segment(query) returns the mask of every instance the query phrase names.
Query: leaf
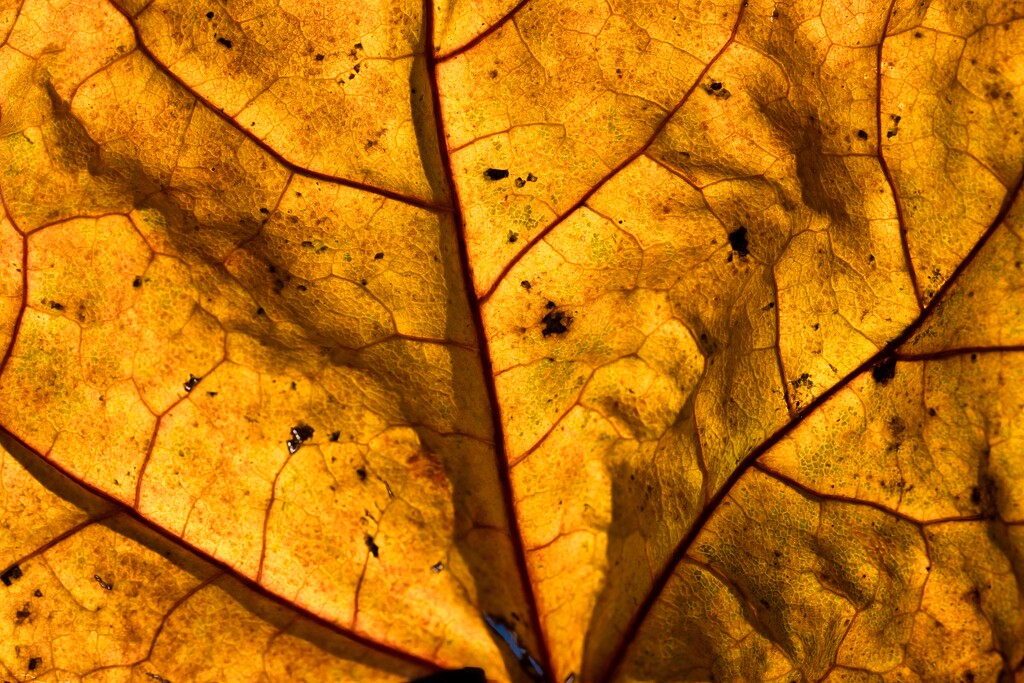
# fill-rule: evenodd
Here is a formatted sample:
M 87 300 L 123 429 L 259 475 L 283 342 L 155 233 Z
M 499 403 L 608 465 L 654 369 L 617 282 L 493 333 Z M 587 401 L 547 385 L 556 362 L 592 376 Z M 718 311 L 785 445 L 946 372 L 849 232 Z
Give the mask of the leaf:
M 1021 199 L 1024 14 L 1012 3 L 747 2 L 623 4 L 557 1 L 333 4 L 155 0 L 10 1 L 0 6 L 0 405 L 3 507 L 0 670 L 8 677 L 171 681 L 402 680 L 452 677 L 547 681 L 780 680 L 1013 680 L 1024 668 L 1024 431 L 1024 290 Z

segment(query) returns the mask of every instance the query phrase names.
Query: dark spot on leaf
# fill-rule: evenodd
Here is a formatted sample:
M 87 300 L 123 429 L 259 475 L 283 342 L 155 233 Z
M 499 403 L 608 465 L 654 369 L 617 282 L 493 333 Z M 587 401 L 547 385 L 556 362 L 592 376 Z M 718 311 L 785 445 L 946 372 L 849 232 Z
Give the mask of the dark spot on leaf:
M 217 38 L 217 42 L 222 45 L 228 49 L 231 49 L 233 45 L 232 41 L 221 37 Z
M 747 229 L 741 226 L 727 235 L 732 248 L 738 255 L 742 257 L 747 255 L 749 246 L 747 235 Z
M 16 621 L 19 625 L 31 616 L 31 612 L 29 604 L 25 603 L 22 609 L 16 611 L 15 615 L 16 617 Z
M 186 392 L 190 392 L 200 382 L 202 378 L 194 376 L 190 373 L 188 380 L 184 383 L 183 387 Z
M 367 478 L 367 473 L 365 469 L 363 468 L 358 468 L 356 471 L 357 476 L 359 477 L 360 481 L 365 481 Z
M 316 54 L 315 56 L 315 60 L 318 61 L 322 61 L 326 58 L 324 54 Z
M 368 283 L 368 280 L 364 279 L 363 278 L 360 282 L 361 285 L 365 287 Z
M 973 504 L 977 505 L 981 503 L 981 493 L 979 487 L 972 487 L 971 492 L 970 499 Z
M 431 566 L 431 571 L 436 574 L 439 573 L 443 570 L 444 566 L 443 562 L 439 561 Z
M 213 11 L 208 11 L 205 15 L 208 20 L 213 19 L 213 18 L 215 15 Z
M 896 136 L 898 131 L 894 130 L 890 130 L 886 132 L 886 137 L 888 138 L 892 138 Z
M 719 82 L 712 82 L 710 85 L 710 89 L 714 91 L 720 90 L 722 88 L 722 84 Z
M 301 423 L 291 429 L 292 438 L 286 442 L 289 453 L 294 454 L 301 446 L 305 442 L 312 438 L 314 432 L 313 428 L 307 425 Z
M 549 310 L 556 308 L 556 304 L 552 301 L 546 301 L 545 308 Z
M 51 309 L 57 310 L 59 311 L 64 310 L 64 306 L 62 304 L 57 302 L 51 301 L 49 305 Z
M 504 179 L 509 177 L 509 171 L 506 169 L 502 169 L 488 168 L 484 173 L 484 177 L 489 180 L 494 181 Z
M 261 207 L 259 210 L 260 213 L 265 214 L 269 214 L 269 209 L 265 207 Z
M 535 182 L 539 179 L 532 173 L 528 173 L 527 178 L 526 177 L 527 182 Z
M 213 397 L 217 396 L 218 392 L 213 391 L 209 391 L 207 392 L 206 392 L 208 396 Z
M 33 671 L 38 668 L 42 661 L 42 657 L 33 657 L 29 659 L 28 666 L 28 670 Z
M 93 578 L 101 587 L 109 591 L 113 589 L 113 585 L 104 581 L 97 573 Z
M 132 284 L 133 287 L 138 288 L 142 286 L 142 279 L 140 276 L 136 276 L 133 281 Z
M 923 37 L 923 33 L 919 31 L 914 33 L 914 37 L 917 38 L 921 38 Z
M 363 45 L 361 43 L 357 43 L 354 45 L 354 49 L 357 50 L 361 50 L 363 49 Z
M 521 188 L 525 186 L 526 182 L 522 177 L 518 177 L 514 180 L 514 184 L 516 188 Z
M 297 290 L 303 292 L 307 291 L 307 287 L 304 285 L 300 285 L 297 285 Z
M 866 131 L 862 130 L 858 130 L 857 135 L 857 137 L 861 140 L 867 140 L 868 138 L 868 134 Z
M 872 376 L 875 381 L 880 384 L 885 384 L 895 377 L 896 359 L 891 357 L 884 360 L 872 369 Z
M 384 253 L 382 252 L 377 252 L 374 257 L 375 260 L 380 260 L 384 258 Z
M 519 234 L 510 230 L 508 233 L 508 243 L 514 243 L 518 240 Z
M 562 311 L 552 310 L 547 313 L 542 319 L 544 326 L 541 334 L 545 337 L 554 334 L 562 334 L 566 332 L 573 319 Z
M 522 287 L 528 291 L 530 290 L 532 286 L 530 282 L 528 280 L 524 280 L 520 282 L 521 287 Z
M 330 434 L 329 439 L 332 442 L 338 442 L 340 438 L 340 431 L 335 431 Z
M 33 595 L 38 598 L 44 597 L 40 589 L 35 589 Z
M 972 363 L 976 363 L 977 361 L 977 355 L 976 353 L 972 353 L 970 356 L 970 359 Z
M 491 79 L 496 79 L 498 76 L 498 71 L 496 70 L 492 70 L 488 73 Z
M 256 312 L 257 315 L 265 315 L 265 311 L 263 307 L 259 307 Z
M 373 537 L 369 535 L 366 535 L 365 540 L 367 546 L 370 552 L 375 558 L 379 558 L 379 548 L 375 542 Z

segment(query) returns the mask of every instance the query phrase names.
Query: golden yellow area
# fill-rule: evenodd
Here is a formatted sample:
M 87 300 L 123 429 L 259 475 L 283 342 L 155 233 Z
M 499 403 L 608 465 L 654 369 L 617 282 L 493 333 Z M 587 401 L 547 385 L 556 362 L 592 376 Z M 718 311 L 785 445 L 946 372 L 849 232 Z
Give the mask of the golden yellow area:
M 773 0 L 382 0 L 328 4 L 293 0 L 0 0 L 0 509 L 0 604 L 0 673 L 18 680 L 405 681 L 443 668 L 481 667 L 490 681 L 999 681 L 1024 671 L 1024 232 L 1024 15 L 1011 1 Z

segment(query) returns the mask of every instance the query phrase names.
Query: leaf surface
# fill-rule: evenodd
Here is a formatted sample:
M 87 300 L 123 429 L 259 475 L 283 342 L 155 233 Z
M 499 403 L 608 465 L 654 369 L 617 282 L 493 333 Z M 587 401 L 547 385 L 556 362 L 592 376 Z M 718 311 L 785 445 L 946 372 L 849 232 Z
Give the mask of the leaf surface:
M 5 620 L 0 665 L 8 676 L 73 676 L 80 680 L 408 680 L 440 670 L 480 666 L 491 680 L 1012 680 L 1024 663 L 1024 452 L 1021 430 L 1024 330 L 1022 215 L 1024 13 L 1013 3 L 744 2 L 612 3 L 559 0 L 341 4 L 11 0 L 0 8 L 0 425 L 3 429 Z

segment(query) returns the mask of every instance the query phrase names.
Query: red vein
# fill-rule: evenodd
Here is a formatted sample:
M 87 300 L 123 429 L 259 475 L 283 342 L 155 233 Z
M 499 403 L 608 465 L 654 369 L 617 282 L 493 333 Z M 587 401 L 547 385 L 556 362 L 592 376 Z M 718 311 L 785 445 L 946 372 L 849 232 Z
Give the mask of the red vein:
M 918 317 L 895 338 L 810 403 L 804 411 L 778 429 L 744 458 L 694 521 L 693 525 L 676 546 L 625 630 L 604 674 L 597 680 L 603 683 L 611 681 L 624 662 L 629 645 L 634 641 L 642 625 L 661 595 L 675 570 L 712 516 L 740 479 L 762 455 L 788 435 L 810 415 L 844 388 L 854 379 L 885 359 L 896 357 L 896 349 L 905 343 L 927 320 L 964 271 L 974 260 L 1001 224 L 1020 194 L 1024 183 L 1023 170 L 1013 189 L 1007 194 L 999 211 L 993 221 L 929 303 L 925 305 Z
M 895 355 L 898 360 L 907 361 L 914 361 L 937 360 L 958 356 L 970 354 L 1005 353 L 1024 352 L 1024 345 L 1016 345 L 960 347 L 937 351 L 917 353 L 903 353 L 899 352 Z
M 469 309 L 479 346 L 479 355 L 488 401 L 490 405 L 494 442 L 495 462 L 502 493 L 503 502 L 522 590 L 529 610 L 530 625 L 536 634 L 538 650 L 537 659 L 546 676 L 551 676 L 551 658 L 526 560 L 524 540 L 514 508 L 514 501 L 500 406 L 498 400 L 489 345 L 482 318 L 481 307 L 475 296 L 464 222 L 445 132 L 437 73 L 438 64 L 434 43 L 435 21 L 433 0 L 424 0 L 425 26 L 425 61 L 440 161 L 452 208 L 451 214 L 457 238 L 460 269 Z
M 703 80 L 712 67 L 733 42 L 736 36 L 748 3 L 744 1 L 741 6 L 729 37 L 718 51 L 709 61 L 680 100 L 667 114 L 651 134 L 644 144 L 600 179 L 573 204 L 525 244 L 523 248 L 510 259 L 487 290 L 477 298 L 482 305 L 489 299 L 511 270 L 534 246 L 571 215 L 580 208 L 610 180 L 646 152 L 665 129 L 674 116 L 684 105 Z
M 168 66 L 158 58 L 142 40 L 141 31 L 133 15 L 112 0 L 110 5 L 127 20 L 133 32 L 137 49 L 149 59 L 158 69 L 211 111 L 272 157 L 280 164 L 292 172 L 326 182 L 330 182 L 371 193 L 416 207 L 436 212 L 448 212 L 451 208 L 427 200 L 337 176 L 312 170 L 301 166 L 291 161 L 243 126 L 208 99 L 194 90 Z
M 495 32 L 501 28 L 509 21 L 526 5 L 529 0 L 520 0 L 513 8 L 498 20 L 492 24 L 484 31 L 465 44 L 446 53 L 435 58 L 435 63 L 439 64 L 444 62 L 468 51 L 483 41 Z
M 286 609 L 331 632 L 344 637 L 358 644 L 387 656 L 418 666 L 426 670 L 435 671 L 442 667 L 437 663 L 393 646 L 378 642 L 353 630 L 333 622 L 271 591 L 237 569 L 210 554 L 140 513 L 106 491 L 74 475 L 59 463 L 35 449 L 13 433 L 4 425 L 0 425 L 0 435 L 5 435 L 37 458 L 46 466 L 92 496 L 109 504 L 113 509 L 111 516 L 118 514 L 133 520 L 172 544 L 183 549 L 224 574 L 231 577 L 258 596 Z
M 877 154 L 880 165 L 893 197 L 897 218 L 900 242 L 913 288 L 915 298 L 920 309 L 922 305 L 922 298 L 915 268 L 911 256 L 908 239 L 908 231 L 902 207 L 902 203 L 889 167 L 883 152 L 883 140 L 887 139 L 882 137 L 882 70 L 884 45 L 890 23 L 895 10 L 895 0 L 890 5 L 878 43 L 877 52 L 877 61 L 876 124 Z
M 119 509 L 114 509 L 83 521 L 66 530 L 29 553 L 8 565 L 9 567 L 24 564 L 46 552 L 77 533 L 90 526 L 110 518 L 120 513 Z
M 28 239 L 26 234 L 21 230 L 7 204 L 3 194 L 2 188 L 0 188 L 0 205 L 15 231 L 20 234 L 22 250 L 21 257 L 21 302 L 13 324 L 11 328 L 11 334 L 8 345 L 0 359 L 0 378 L 12 355 L 18 333 L 27 307 L 28 297 Z

